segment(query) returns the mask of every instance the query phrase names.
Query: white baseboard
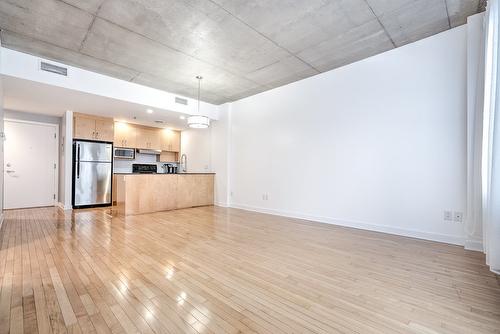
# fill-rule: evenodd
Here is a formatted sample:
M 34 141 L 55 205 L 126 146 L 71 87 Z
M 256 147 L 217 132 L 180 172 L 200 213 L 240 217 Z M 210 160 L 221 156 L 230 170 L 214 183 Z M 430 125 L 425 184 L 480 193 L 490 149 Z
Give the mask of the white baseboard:
M 0 214 L 0 230 L 2 226 L 4 221 L 4 216 L 3 212 L 1 213 Z
M 223 202 L 215 202 L 214 204 L 215 206 L 224 207 L 231 207 L 227 204 L 229 203 Z
M 483 245 L 482 240 L 465 239 L 464 247 L 466 250 L 470 250 L 483 252 Z
M 63 210 L 65 211 L 69 211 L 72 210 L 72 207 L 64 207 L 66 206 L 62 203 L 61 202 L 57 202 L 57 206 Z
M 385 225 L 377 225 L 364 222 L 354 221 L 349 221 L 327 217 L 315 216 L 307 215 L 296 213 L 245 205 L 232 203 L 229 207 L 262 213 L 306 220 L 322 223 L 337 225 L 347 227 L 391 234 L 445 243 L 464 246 L 464 238 L 461 236 L 453 236 L 415 230 L 399 228 Z

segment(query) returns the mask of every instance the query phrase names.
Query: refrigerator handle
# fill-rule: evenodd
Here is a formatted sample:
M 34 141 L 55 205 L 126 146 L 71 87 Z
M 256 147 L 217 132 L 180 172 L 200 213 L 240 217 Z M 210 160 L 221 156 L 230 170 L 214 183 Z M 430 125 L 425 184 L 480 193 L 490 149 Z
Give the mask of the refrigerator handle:
M 78 144 L 77 147 L 77 178 L 81 177 L 80 176 L 80 144 Z

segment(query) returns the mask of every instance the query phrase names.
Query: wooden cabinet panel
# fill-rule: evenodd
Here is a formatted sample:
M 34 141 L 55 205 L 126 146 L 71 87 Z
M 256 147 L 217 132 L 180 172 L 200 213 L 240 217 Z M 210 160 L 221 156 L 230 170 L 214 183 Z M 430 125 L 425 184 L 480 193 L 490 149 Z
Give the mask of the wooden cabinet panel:
M 139 148 L 144 149 L 148 149 L 149 147 L 148 134 L 147 132 L 148 130 L 144 128 L 136 128 L 136 147 Z
M 126 215 L 137 214 L 192 207 L 209 205 L 213 205 L 214 199 L 214 174 L 145 174 L 143 175 L 115 175 L 113 193 L 118 210 Z
M 150 129 L 152 130 L 148 130 L 151 149 L 160 150 L 161 150 L 161 144 L 160 133 L 160 129 Z
M 214 199 L 214 176 L 209 174 L 202 174 L 198 175 L 178 175 L 177 188 L 177 208 L 195 207 L 196 206 L 213 205 Z
M 132 148 L 136 148 L 136 128 L 127 123 L 119 122 L 115 122 L 114 133 L 114 145 L 118 147 Z
M 132 177 L 126 179 L 125 192 L 125 202 L 126 200 L 125 214 L 137 214 L 151 212 L 171 210 L 176 208 L 176 200 L 175 196 L 165 196 L 165 194 L 175 194 L 177 187 L 177 179 L 176 175 L 163 175 L 158 178 L 147 175 L 135 175 Z M 138 191 L 139 189 L 148 191 Z
M 158 162 L 177 162 L 179 161 L 178 157 L 180 155 L 176 152 L 172 152 L 162 151 L 159 156 Z
M 114 137 L 114 124 L 113 120 L 109 118 L 95 117 L 91 115 L 79 114 L 75 114 L 73 122 L 73 137 L 77 139 L 83 139 L 103 141 L 107 141 L 112 142 Z
M 112 142 L 114 139 L 114 123 L 112 119 L 96 119 L 95 122 L 95 139 L 98 140 Z
M 79 115 L 74 117 L 73 128 L 73 133 L 74 131 L 73 137 L 77 139 L 82 139 L 95 140 L 95 119 L 88 117 Z
M 161 130 L 161 151 L 176 152 L 180 152 L 180 131 L 178 131 L 167 129 L 163 129 L 165 130 Z
M 140 127 L 136 127 L 136 144 L 137 148 L 148 149 L 161 150 L 160 137 L 160 129 L 149 129 Z
M 198 179 L 197 180 L 198 184 L 197 193 L 198 193 L 197 200 L 197 206 L 214 205 L 214 175 L 197 175 Z

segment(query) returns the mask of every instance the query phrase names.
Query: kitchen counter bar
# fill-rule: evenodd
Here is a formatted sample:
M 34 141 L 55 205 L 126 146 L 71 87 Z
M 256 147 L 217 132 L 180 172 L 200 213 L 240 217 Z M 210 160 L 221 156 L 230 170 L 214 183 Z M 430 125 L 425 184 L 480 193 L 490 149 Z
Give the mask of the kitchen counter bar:
M 126 215 L 140 214 L 200 206 L 213 205 L 214 199 L 214 173 L 189 173 L 167 174 L 125 174 L 115 173 L 114 178 L 114 198 L 118 211 Z
M 215 175 L 215 173 L 213 172 L 190 172 L 170 173 L 142 173 L 122 172 L 115 172 L 112 174 L 119 175 Z

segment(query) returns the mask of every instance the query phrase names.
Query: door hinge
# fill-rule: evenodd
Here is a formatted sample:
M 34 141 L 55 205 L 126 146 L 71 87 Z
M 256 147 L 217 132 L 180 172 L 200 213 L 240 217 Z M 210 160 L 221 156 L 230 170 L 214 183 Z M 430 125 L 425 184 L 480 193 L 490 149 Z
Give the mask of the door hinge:
M 53 195 L 53 199 L 55 200 L 56 199 L 56 195 L 54 193 Z
M 56 133 L 54 133 L 54 138 L 58 138 L 56 136 Z
M 54 163 L 54 169 L 56 169 L 56 163 Z

